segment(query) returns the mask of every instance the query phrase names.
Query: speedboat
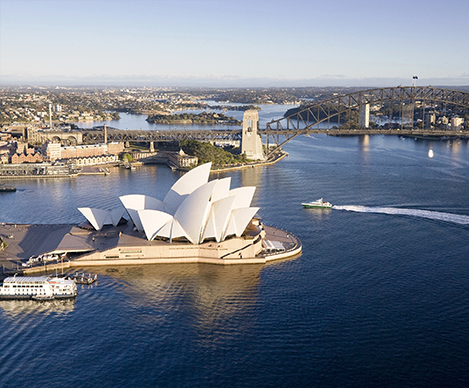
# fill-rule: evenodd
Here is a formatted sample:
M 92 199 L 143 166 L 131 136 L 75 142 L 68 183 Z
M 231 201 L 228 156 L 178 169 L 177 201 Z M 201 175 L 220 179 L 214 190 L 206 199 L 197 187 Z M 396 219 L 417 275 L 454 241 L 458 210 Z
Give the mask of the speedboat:
M 306 208 L 332 208 L 332 204 L 331 203 L 326 201 L 325 203 L 323 200 L 323 198 L 321 198 L 315 201 L 306 203 L 302 203 L 302 205 Z

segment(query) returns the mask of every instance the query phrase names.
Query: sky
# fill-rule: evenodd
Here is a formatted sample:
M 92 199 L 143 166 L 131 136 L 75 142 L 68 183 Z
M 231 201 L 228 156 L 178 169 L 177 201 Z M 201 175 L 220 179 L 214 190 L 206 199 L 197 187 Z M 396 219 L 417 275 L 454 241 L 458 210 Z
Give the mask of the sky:
M 411 85 L 413 76 L 418 76 L 417 85 L 469 85 L 469 0 L 179 0 L 0 0 L 0 85 L 22 84 L 39 85 L 107 85 L 227 87 L 389 86 Z

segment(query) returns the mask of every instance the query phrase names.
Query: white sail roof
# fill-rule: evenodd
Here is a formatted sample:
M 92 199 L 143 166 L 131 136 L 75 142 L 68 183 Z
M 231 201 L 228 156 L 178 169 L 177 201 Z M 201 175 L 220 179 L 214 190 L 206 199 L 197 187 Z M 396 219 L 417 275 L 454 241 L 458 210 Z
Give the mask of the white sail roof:
M 155 198 L 149 196 L 138 194 L 131 194 L 119 197 L 124 207 L 127 211 L 135 226 L 139 231 L 144 231 L 143 227 L 137 211 L 147 209 L 156 210 L 163 210 L 163 203 L 159 200 Z
M 213 190 L 217 184 L 217 181 L 211 181 L 200 187 L 188 196 L 181 204 L 178 208 L 174 216 L 174 217 L 186 233 L 186 237 L 193 243 L 196 244 L 200 242 L 203 229 L 208 218 L 211 203 L 210 202 Z
M 125 208 L 120 207 L 110 211 L 110 215 L 112 222 L 113 226 L 117 226 L 124 215 L 125 211 Z
M 177 181 L 174 184 L 168 192 L 163 200 L 164 204 L 164 210 L 169 213 L 174 215 L 181 204 L 188 195 L 201 186 L 208 182 L 211 165 L 211 163 L 207 163 L 191 170 L 184 175 Z
M 162 201 L 149 196 L 138 194 L 126 195 L 119 197 L 125 209 L 115 209 L 111 211 L 88 208 L 78 208 L 97 231 L 104 225 L 109 224 L 117 225 L 126 210 L 135 226 L 139 231 L 144 232 L 147 239 L 152 240 L 158 236 L 172 239 L 183 237 L 196 245 L 207 239 L 215 239 L 218 243 L 231 235 L 241 236 L 249 222 L 259 209 L 250 207 L 251 202 L 255 191 L 255 187 L 243 187 L 230 190 L 231 178 L 225 178 L 208 182 L 211 163 L 207 163 L 192 170 L 180 178 L 171 188 Z
M 107 210 L 95 208 L 81 207 L 77 209 L 83 214 L 93 227 L 97 230 L 101 230 L 104 225 L 110 225 L 117 226 L 123 215 L 126 209 L 119 208 L 112 210 Z
M 189 239 L 186 232 L 185 231 L 176 219 L 173 218 L 171 225 L 170 234 L 170 241 L 172 241 L 172 239 L 182 237 L 187 237 L 185 238 Z
M 166 238 L 171 239 L 171 235 L 172 227 L 174 220 L 174 219 L 171 215 L 171 220 L 164 225 L 157 233 L 157 236 Z
M 145 233 L 148 240 L 153 240 L 157 235 L 158 231 L 173 220 L 173 218 L 170 214 L 156 210 L 146 209 L 142 210 L 138 210 L 137 212 Z
M 141 209 L 146 209 L 161 210 L 162 206 L 163 206 L 161 201 L 155 198 L 146 195 L 138 194 L 129 194 L 131 195 L 126 195 L 119 197 L 125 208 L 131 208 L 136 210 Z
M 224 198 L 228 197 L 230 190 L 231 178 L 229 177 L 218 180 L 213 193 L 211 200 L 212 203 Z
M 244 208 L 236 209 L 232 210 L 231 217 L 227 228 L 224 237 L 225 238 L 228 236 L 235 234 L 238 237 L 240 237 L 246 228 L 250 220 L 251 220 L 260 208 L 254 207 L 252 208 Z
M 234 197 L 227 197 L 221 199 L 217 201 L 212 204 L 210 214 L 206 225 L 204 230 L 203 239 L 215 238 L 218 243 L 222 240 L 224 231 L 226 230 L 230 218 L 232 207 L 234 201 Z
M 78 208 L 78 209 L 86 218 L 90 223 L 96 230 L 100 230 L 103 226 L 105 221 L 108 217 L 109 216 L 109 212 L 105 210 L 93 208 Z
M 245 187 L 241 187 L 233 189 L 229 191 L 229 196 L 231 196 L 235 197 L 235 201 L 233 205 L 233 209 L 244 208 L 249 207 L 251 204 L 254 193 L 256 188 L 252 186 L 249 186 Z

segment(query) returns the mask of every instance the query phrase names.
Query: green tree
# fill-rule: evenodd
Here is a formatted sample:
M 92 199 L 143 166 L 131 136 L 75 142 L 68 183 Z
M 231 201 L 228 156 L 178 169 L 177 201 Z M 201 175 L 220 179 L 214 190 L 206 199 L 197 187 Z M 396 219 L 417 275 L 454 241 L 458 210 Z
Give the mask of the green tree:
M 131 154 L 127 153 L 123 153 L 120 158 L 122 160 L 120 161 L 127 162 L 132 162 L 133 160 L 133 158 Z
M 183 151 L 189 155 L 196 156 L 199 160 L 199 164 L 203 164 L 211 161 L 214 165 L 226 165 L 231 164 L 242 163 L 246 161 L 245 155 L 236 155 L 219 147 L 214 146 L 210 143 L 191 140 L 185 140 L 180 143 Z

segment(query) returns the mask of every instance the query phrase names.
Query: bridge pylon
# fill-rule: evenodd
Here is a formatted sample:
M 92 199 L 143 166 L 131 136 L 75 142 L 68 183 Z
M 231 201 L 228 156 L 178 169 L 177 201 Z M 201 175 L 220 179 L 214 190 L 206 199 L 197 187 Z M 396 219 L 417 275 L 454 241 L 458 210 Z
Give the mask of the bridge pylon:
M 247 159 L 254 160 L 265 160 L 265 156 L 263 151 L 263 147 L 261 135 L 258 133 L 258 129 L 259 119 L 257 110 L 248 110 L 244 113 L 243 120 L 242 129 L 241 152 L 246 155 Z
M 367 103 L 360 106 L 359 115 L 359 122 L 358 124 L 360 128 L 369 128 L 370 110 L 370 104 Z

